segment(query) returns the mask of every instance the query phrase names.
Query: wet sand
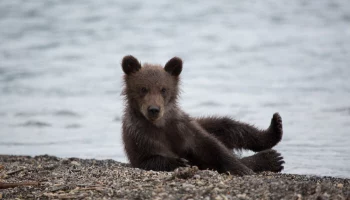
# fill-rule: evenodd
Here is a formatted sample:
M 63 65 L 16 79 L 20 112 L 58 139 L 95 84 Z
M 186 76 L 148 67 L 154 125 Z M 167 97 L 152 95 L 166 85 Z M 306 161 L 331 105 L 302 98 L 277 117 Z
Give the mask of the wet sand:
M 23 156 L 0 155 L 0 199 L 103 199 L 213 199 L 217 200 L 224 199 L 338 199 L 350 199 L 350 179 L 275 173 L 263 173 L 251 176 L 242 177 L 223 174 L 208 170 L 199 170 L 195 167 L 189 168 L 180 168 L 172 172 L 162 172 L 146 171 L 130 167 L 126 164 L 111 160 L 104 160 L 69 158 L 60 158 L 46 155 L 33 157 Z

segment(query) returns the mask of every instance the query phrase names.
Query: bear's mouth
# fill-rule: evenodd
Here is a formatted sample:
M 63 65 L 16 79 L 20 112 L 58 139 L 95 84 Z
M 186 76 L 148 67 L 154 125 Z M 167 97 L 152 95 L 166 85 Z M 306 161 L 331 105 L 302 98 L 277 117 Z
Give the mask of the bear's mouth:
M 146 117 L 148 120 L 149 121 L 152 123 L 154 123 L 160 119 L 162 117 L 158 116 L 146 116 Z

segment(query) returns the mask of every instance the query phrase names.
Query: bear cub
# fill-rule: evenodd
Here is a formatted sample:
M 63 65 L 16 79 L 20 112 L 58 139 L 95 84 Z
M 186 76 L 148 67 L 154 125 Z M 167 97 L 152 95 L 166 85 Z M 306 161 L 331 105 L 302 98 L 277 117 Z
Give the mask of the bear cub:
M 238 175 L 248 175 L 257 172 L 266 171 L 281 172 L 284 162 L 281 154 L 272 149 L 282 138 L 283 131 L 282 126 L 282 120 L 279 114 L 275 113 L 272 118 L 269 127 L 265 130 L 260 130 L 251 125 L 234 120 L 228 117 L 205 117 L 197 118 L 191 117 L 180 108 L 177 102 L 179 94 L 179 76 L 182 70 L 183 62 L 178 56 L 171 59 L 163 66 L 151 64 L 142 64 L 134 57 L 130 55 L 124 57 L 122 61 L 122 68 L 125 74 L 123 94 L 125 98 L 125 107 L 122 125 L 122 135 L 126 154 L 132 166 L 146 170 L 163 171 L 171 171 L 179 167 L 188 166 L 196 166 L 200 169 L 211 169 L 223 173 L 227 172 Z M 248 149 L 259 153 L 247 157 L 239 158 L 233 153 L 232 149 Z

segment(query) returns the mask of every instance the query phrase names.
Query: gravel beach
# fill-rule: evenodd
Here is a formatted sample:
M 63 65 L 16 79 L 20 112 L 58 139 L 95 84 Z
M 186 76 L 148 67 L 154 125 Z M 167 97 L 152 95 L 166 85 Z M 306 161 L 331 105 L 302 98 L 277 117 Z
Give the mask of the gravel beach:
M 213 199 L 217 200 L 232 199 L 350 199 L 350 179 L 334 178 L 275 173 L 263 173 L 251 176 L 242 177 L 223 174 L 208 170 L 199 171 L 196 167 L 188 168 L 180 168 L 172 172 L 162 172 L 146 171 L 130 167 L 126 164 L 110 160 L 104 160 L 69 158 L 59 158 L 45 155 L 36 157 L 0 155 L 0 199 L 127 199 Z

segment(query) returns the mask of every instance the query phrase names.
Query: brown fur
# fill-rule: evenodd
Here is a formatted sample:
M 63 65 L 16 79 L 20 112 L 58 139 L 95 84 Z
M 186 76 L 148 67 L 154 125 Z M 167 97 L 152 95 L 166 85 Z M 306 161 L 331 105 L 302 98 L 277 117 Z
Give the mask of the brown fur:
M 132 166 L 148 170 L 169 171 L 181 166 L 195 165 L 202 169 L 212 169 L 223 172 L 242 175 L 260 171 L 281 171 L 284 163 L 280 154 L 270 149 L 282 139 L 282 121 L 279 115 L 275 114 L 268 129 L 261 131 L 250 125 L 233 120 L 227 117 L 192 118 L 180 109 L 177 103 L 179 91 L 179 75 L 182 70 L 182 60 L 176 57 L 168 61 L 164 68 L 159 65 L 144 64 L 143 67 L 133 56 L 125 56 L 122 62 L 122 67 L 125 74 L 124 78 L 125 84 L 123 93 L 126 104 L 123 120 L 123 139 L 126 153 Z M 256 151 L 262 151 L 252 156 L 239 159 L 232 153 L 232 149 L 238 148 L 249 149 Z

